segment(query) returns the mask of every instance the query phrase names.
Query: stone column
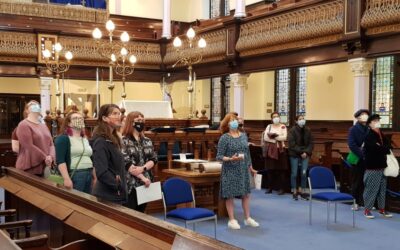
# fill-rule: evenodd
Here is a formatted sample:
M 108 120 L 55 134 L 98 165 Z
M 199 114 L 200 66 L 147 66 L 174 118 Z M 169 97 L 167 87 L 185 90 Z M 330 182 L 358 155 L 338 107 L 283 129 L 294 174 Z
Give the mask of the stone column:
M 245 8 L 245 0 L 236 0 L 236 4 L 234 17 L 237 18 L 239 18 L 246 17 Z
M 232 111 L 238 112 L 239 116 L 244 117 L 244 91 L 246 84 L 247 79 L 249 75 L 248 74 L 244 75 L 237 73 L 235 73 L 230 75 L 231 82 L 231 86 L 235 87 L 234 88 L 234 106 Z
M 167 39 L 171 38 L 171 19 L 170 15 L 171 11 L 171 7 L 170 0 L 163 0 L 163 23 L 162 38 L 167 38 Z
M 362 58 L 356 58 L 348 60 L 352 71 L 354 74 L 354 111 L 361 109 L 369 109 L 369 93 L 370 73 L 374 64 L 374 60 L 370 59 Z
M 52 111 L 51 110 L 50 92 L 50 88 L 52 83 L 53 78 L 51 77 L 40 77 L 40 98 L 41 109 L 43 117 L 47 116 L 46 115 L 46 110 Z

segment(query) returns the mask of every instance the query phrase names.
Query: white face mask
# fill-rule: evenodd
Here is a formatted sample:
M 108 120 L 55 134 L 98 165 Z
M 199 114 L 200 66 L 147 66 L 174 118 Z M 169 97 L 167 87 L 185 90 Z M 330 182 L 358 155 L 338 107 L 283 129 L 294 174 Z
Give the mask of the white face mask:
M 298 120 L 297 124 L 301 127 L 304 127 L 306 123 L 306 120 L 304 119 L 300 119 L 302 120 Z
M 378 122 L 372 123 L 371 126 L 373 129 L 379 128 L 377 129 L 381 128 L 381 124 L 378 120 Z
M 361 114 L 363 115 L 359 116 L 359 121 L 362 122 L 366 122 L 368 120 L 369 116 L 366 114 Z
M 280 118 L 278 117 L 274 117 L 272 120 L 274 124 L 278 124 L 280 122 Z

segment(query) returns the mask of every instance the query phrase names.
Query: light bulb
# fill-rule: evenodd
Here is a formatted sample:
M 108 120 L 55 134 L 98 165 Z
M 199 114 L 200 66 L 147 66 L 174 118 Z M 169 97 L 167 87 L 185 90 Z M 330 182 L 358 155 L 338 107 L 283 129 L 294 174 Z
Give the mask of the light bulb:
M 179 37 L 175 37 L 174 41 L 173 42 L 173 46 L 176 47 L 180 47 L 182 44 L 182 42 L 180 38 Z
M 115 27 L 115 24 L 111 21 L 113 20 L 108 20 L 106 23 L 106 29 L 110 32 L 114 31 Z
M 189 39 L 193 39 L 195 36 L 195 32 L 193 28 L 189 28 L 189 29 L 186 34 Z
M 68 51 L 65 53 L 65 57 L 69 62 L 73 57 L 73 56 L 72 52 Z
M 102 35 L 102 33 L 100 29 L 99 28 L 95 28 L 92 32 L 92 35 L 94 39 L 101 39 Z
M 54 48 L 56 52 L 60 52 L 62 49 L 62 47 L 60 43 L 56 43 L 54 46 Z
M 126 56 L 128 53 L 127 49 L 123 47 L 120 52 L 122 56 Z
M 47 49 L 46 49 L 42 52 L 43 56 L 47 59 L 50 58 L 51 54 L 51 52 Z
M 115 54 L 112 54 L 111 57 L 111 61 L 114 62 L 116 61 L 116 58 Z
M 201 38 L 198 42 L 199 49 L 200 48 L 204 48 L 208 45 L 207 44 L 204 38 Z
M 126 31 L 122 33 L 120 37 L 121 41 L 124 42 L 128 42 L 130 39 L 129 35 Z
M 129 57 L 129 60 L 131 64 L 135 64 L 137 61 L 137 60 L 136 56 L 132 55 Z

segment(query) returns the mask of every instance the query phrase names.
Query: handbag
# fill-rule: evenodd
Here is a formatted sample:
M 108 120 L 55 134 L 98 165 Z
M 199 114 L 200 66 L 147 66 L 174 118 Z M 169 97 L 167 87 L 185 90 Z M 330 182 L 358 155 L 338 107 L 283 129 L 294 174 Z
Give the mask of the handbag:
M 64 179 L 59 173 L 55 166 L 53 167 L 49 167 L 50 174 L 47 176 L 47 180 L 48 180 L 60 185 L 64 185 Z
M 356 165 L 358 163 L 359 159 L 359 157 L 351 151 L 350 151 L 348 155 L 347 156 L 346 161 L 351 164 L 354 165 Z
M 386 176 L 397 177 L 399 173 L 399 164 L 396 158 L 391 150 L 390 149 L 390 154 L 387 155 L 387 166 L 384 170 L 384 175 Z
M 50 174 L 45 178 L 55 183 L 60 185 L 64 185 L 64 179 L 62 175 L 59 172 L 56 166 L 52 166 L 54 167 L 48 167 L 49 169 Z M 74 175 L 77 168 L 82 158 L 85 151 L 85 149 L 83 140 L 82 138 L 83 151 L 72 173 L 70 177 L 72 180 L 73 175 Z

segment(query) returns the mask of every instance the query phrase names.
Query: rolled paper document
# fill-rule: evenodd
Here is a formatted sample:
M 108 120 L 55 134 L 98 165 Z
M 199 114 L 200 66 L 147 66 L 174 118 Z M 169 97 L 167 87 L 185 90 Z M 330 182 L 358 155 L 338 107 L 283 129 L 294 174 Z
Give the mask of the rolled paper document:
M 219 172 L 221 171 L 222 165 L 220 162 L 209 162 L 207 163 L 203 163 L 199 164 L 199 170 L 201 173 L 204 172 L 208 173 Z

